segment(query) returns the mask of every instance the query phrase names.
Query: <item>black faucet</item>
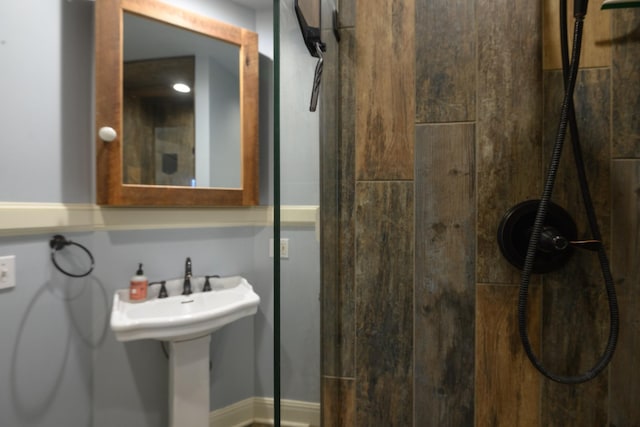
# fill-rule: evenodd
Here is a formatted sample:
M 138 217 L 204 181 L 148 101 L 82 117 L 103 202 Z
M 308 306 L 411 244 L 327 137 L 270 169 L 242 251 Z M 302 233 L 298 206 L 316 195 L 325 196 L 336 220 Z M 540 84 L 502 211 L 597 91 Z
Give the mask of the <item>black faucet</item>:
M 166 282 L 166 281 L 163 280 L 163 281 L 152 282 L 147 285 L 149 286 L 159 284 L 161 285 L 161 287 L 159 291 L 158 298 L 166 298 L 168 297 L 168 293 L 165 286 Z
M 185 275 L 182 295 L 189 295 L 192 293 L 191 284 L 190 279 L 191 281 L 192 273 L 192 265 L 190 257 L 186 258 L 185 267 Z
M 209 275 L 205 276 L 205 283 L 203 288 L 203 292 L 207 292 L 212 290 L 209 279 L 212 278 L 218 278 L 221 276 L 217 275 Z

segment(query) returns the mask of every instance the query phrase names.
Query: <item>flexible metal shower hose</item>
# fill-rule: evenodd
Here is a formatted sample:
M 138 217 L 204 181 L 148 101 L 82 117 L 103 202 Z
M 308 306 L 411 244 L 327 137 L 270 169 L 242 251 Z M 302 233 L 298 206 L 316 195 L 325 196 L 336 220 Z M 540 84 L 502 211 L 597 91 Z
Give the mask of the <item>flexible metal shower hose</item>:
M 560 0 L 561 39 L 565 93 L 562 105 L 560 121 L 542 196 L 539 204 L 528 247 L 521 278 L 518 306 L 518 316 L 519 332 L 524 349 L 529 359 L 536 369 L 546 377 L 554 381 L 565 384 L 576 384 L 585 382 L 594 378 L 604 370 L 613 356 L 617 342 L 619 325 L 619 316 L 614 285 L 606 253 L 604 248 L 588 186 L 581 150 L 573 102 L 573 96 L 579 64 L 584 16 L 576 17 L 574 31 L 572 55 L 570 64 L 567 50 L 566 7 L 566 0 Z M 557 173 L 568 125 L 571 131 L 574 158 L 584 205 L 593 239 L 598 241 L 598 257 L 604 279 L 610 314 L 610 326 L 608 342 L 603 353 L 594 366 L 585 373 L 575 376 L 565 376 L 552 373 L 545 368 L 532 350 L 527 330 L 526 319 L 526 311 L 529 286 L 536 253 L 551 197 Z

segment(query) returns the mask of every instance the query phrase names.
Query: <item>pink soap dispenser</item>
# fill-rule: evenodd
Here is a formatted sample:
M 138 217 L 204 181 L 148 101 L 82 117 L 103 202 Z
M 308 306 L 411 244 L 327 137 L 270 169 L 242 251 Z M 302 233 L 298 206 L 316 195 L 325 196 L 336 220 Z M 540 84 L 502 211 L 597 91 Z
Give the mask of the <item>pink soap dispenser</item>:
M 148 281 L 146 276 L 144 275 L 142 267 L 142 263 L 139 263 L 138 269 L 135 275 L 130 279 L 129 298 L 132 301 L 142 301 L 146 299 L 147 295 Z

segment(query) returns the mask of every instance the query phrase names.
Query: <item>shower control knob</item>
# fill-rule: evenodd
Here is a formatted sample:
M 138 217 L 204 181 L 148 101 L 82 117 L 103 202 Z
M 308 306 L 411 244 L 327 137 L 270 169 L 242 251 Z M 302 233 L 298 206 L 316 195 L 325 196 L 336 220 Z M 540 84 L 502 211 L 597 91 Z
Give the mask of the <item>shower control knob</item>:
M 549 201 L 547 215 L 538 241 L 532 271 L 537 274 L 550 272 L 561 268 L 570 258 L 576 246 L 577 229 L 575 223 L 569 214 L 563 208 Z M 512 207 L 505 213 L 498 227 L 498 245 L 503 255 L 509 263 L 519 269 L 523 269 L 540 200 L 527 200 Z
M 562 235 L 561 235 L 559 231 L 553 227 L 545 226 L 541 234 L 538 249 L 544 252 L 550 253 L 556 251 L 562 251 L 568 248 L 570 243 L 568 239 Z

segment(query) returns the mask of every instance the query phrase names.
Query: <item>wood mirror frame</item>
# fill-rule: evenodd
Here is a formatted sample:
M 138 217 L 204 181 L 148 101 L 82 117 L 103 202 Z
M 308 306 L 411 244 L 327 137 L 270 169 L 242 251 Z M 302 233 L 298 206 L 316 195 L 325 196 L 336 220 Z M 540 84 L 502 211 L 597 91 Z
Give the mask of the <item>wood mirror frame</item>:
M 259 204 L 258 161 L 258 39 L 256 33 L 153 0 L 96 0 L 95 11 L 96 145 L 96 168 L 97 204 L 113 206 L 153 206 L 176 207 L 213 206 L 250 206 Z M 213 188 L 123 184 L 122 108 L 123 104 L 123 16 L 125 12 L 148 18 L 230 43 L 239 46 L 240 101 L 240 140 L 241 188 Z M 98 135 L 98 130 L 106 126 L 113 128 L 117 136 L 112 142 L 104 142 Z

